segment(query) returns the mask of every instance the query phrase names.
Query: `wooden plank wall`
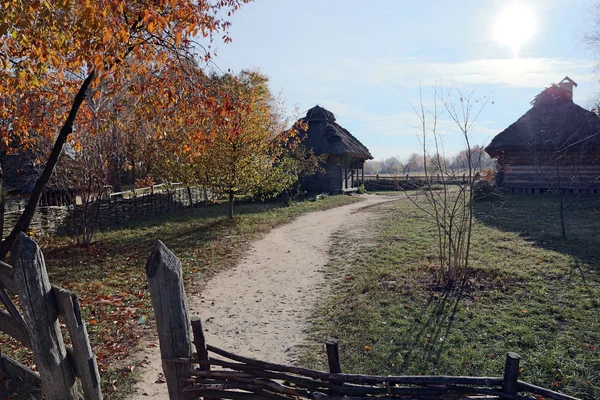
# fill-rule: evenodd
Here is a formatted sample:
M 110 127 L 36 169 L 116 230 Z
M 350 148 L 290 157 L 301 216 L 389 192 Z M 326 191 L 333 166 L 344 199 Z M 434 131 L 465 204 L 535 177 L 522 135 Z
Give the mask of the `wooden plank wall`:
M 533 166 L 529 165 L 504 165 L 498 170 L 502 179 L 501 186 L 508 189 L 515 188 L 523 189 L 552 190 L 583 190 L 592 192 L 600 190 L 600 165 L 570 166 L 561 166 L 558 168 L 550 166 L 546 167 Z

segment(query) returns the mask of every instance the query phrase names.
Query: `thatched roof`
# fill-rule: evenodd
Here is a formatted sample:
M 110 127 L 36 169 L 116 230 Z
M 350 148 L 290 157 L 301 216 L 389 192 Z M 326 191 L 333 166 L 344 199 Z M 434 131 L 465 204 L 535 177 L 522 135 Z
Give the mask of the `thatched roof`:
M 552 85 L 537 95 L 532 103 L 533 107 L 506 129 L 493 138 L 492 142 L 485 149 L 488 154 L 493 157 L 499 156 L 502 151 L 521 151 L 530 152 L 536 150 L 546 150 L 554 148 L 576 148 L 584 143 L 588 149 L 591 145 L 600 147 L 600 117 L 574 103 L 572 99 L 572 85 L 567 85 L 567 91 L 563 84 L 568 78 L 558 85 Z
M 33 150 L 29 149 L 15 154 L 4 154 L 0 155 L 0 163 L 3 173 L 2 188 L 9 192 L 27 194 L 31 193 L 36 182 L 44 167 L 44 161 L 42 157 L 35 154 Z M 61 157 L 52 177 L 46 186 L 45 191 L 65 190 L 65 184 L 71 189 L 75 189 L 77 185 L 73 170 L 72 159 L 67 155 L 63 154 Z
M 4 155 L 0 158 L 0 163 L 2 167 L 3 177 L 2 188 L 10 192 L 30 193 L 42 169 L 30 152 L 26 152 L 18 154 Z
M 308 148 L 312 148 L 316 155 L 325 154 L 333 154 L 337 155 L 348 154 L 355 158 L 364 160 L 373 158 L 368 149 L 348 131 L 338 124 L 333 113 L 317 105 L 308 111 L 306 117 L 300 119 L 308 124 L 308 129 L 305 131 L 300 131 L 299 135 L 303 140 L 304 145 Z

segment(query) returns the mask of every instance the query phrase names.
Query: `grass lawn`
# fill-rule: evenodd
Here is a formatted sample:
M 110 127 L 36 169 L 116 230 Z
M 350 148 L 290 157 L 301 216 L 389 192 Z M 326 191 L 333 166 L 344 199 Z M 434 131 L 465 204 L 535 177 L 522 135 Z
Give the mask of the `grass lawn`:
M 332 296 L 321 301 L 313 321 L 315 325 L 314 343 L 322 343 L 331 336 L 340 339 L 340 355 L 344 372 L 383 374 L 413 374 L 502 376 L 506 351 L 513 351 L 522 355 L 520 379 L 585 399 L 600 398 L 600 253 L 600 198 L 582 198 L 567 213 L 567 239 L 561 239 L 557 206 L 552 196 L 532 196 L 511 196 L 504 202 L 480 202 L 476 204 L 476 219 L 473 231 L 471 271 L 466 284 L 448 291 L 433 283 L 436 266 L 435 231 L 433 222 L 408 201 L 383 204 L 376 208 L 379 217 L 368 228 L 371 233 L 362 236 L 360 242 L 340 231 L 334 253 L 337 257 L 328 265 Z M 302 363 L 308 366 L 326 368 L 326 357 L 316 344 L 303 349 Z
M 44 253 L 50 278 L 53 283 L 73 291 L 79 296 L 91 343 L 101 370 L 103 392 L 106 399 L 123 399 L 130 392 L 135 374 L 135 366 L 130 356 L 144 335 L 152 327 L 153 313 L 145 273 L 145 264 L 152 246 L 160 238 L 182 261 L 188 294 L 197 291 L 200 283 L 207 277 L 221 269 L 234 265 L 251 240 L 277 226 L 287 222 L 303 213 L 335 207 L 359 201 L 358 197 L 340 196 L 331 196 L 321 200 L 299 202 L 284 208 L 281 203 L 245 204 L 235 206 L 236 217 L 234 221 L 227 220 L 227 204 L 203 208 L 182 210 L 173 215 L 166 215 L 133 224 L 129 226 L 99 233 L 94 246 L 85 249 L 76 247 L 73 239 L 67 237 L 37 238 Z M 31 363 L 31 354 L 15 341 L 1 336 L 2 353 Z

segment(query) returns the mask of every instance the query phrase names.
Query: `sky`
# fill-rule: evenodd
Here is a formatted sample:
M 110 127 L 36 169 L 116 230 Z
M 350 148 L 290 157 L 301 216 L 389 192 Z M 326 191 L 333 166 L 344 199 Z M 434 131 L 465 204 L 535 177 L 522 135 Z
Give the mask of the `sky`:
M 214 43 L 215 61 L 221 70 L 258 69 L 269 77 L 272 91 L 284 100 L 291 122 L 304 115 L 308 109 L 318 104 L 333 112 L 338 122 L 368 147 L 376 160 L 394 156 L 405 159 L 412 153 L 421 151 L 419 119 L 414 111 L 421 103 L 431 110 L 434 105 L 434 86 L 442 93 L 450 94 L 449 98 L 459 99 L 458 88 L 464 97 L 473 92 L 473 105 L 476 112 L 484 103 L 470 134 L 472 144 L 487 145 L 495 135 L 506 128 L 528 110 L 535 95 L 552 83 L 559 83 L 566 75 L 579 84 L 574 93 L 574 102 L 589 109 L 600 90 L 595 53 L 585 41 L 586 34 L 594 29 L 595 8 L 600 0 L 369 0 L 257 0 L 242 7 L 231 19 L 232 44 Z M 464 145 L 460 132 L 447 114 L 439 115 L 438 129 L 447 155 L 456 154 Z M 438 100 L 438 111 L 443 108 Z

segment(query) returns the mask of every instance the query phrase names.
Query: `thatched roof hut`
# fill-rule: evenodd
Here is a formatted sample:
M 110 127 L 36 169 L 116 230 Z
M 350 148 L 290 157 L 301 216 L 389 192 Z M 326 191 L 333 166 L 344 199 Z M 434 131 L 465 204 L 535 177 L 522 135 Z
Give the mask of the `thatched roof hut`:
M 361 183 L 361 178 L 364 174 L 363 170 L 364 162 L 373 158 L 368 149 L 347 130 L 337 123 L 333 113 L 318 105 L 308 110 L 307 115 L 299 121 L 306 123 L 308 127 L 306 131 L 300 131 L 299 135 L 304 145 L 318 155 L 328 154 L 324 175 L 319 173 L 312 177 L 303 179 L 303 186 L 310 191 L 328 192 L 337 193 L 356 189 Z
M 0 164 L 2 168 L 2 189 L 13 195 L 29 195 L 32 191 L 38 178 L 41 174 L 44 168 L 44 155 L 33 149 L 28 149 L 12 154 L 0 153 Z M 42 205 L 54 205 L 61 204 L 66 202 L 67 194 L 73 194 L 79 190 L 79 186 L 76 174 L 78 168 L 71 157 L 67 154 L 63 154 L 50 180 L 45 186 L 42 201 Z
M 308 124 L 308 130 L 300 132 L 304 145 L 308 148 L 312 148 L 316 155 L 325 154 L 342 155 L 347 154 L 357 159 L 368 160 L 373 159 L 368 149 L 347 130 L 337 123 L 334 114 L 324 108 L 318 105 L 308 110 L 306 117 L 300 119 Z
M 486 151 L 493 157 L 498 157 L 502 151 L 526 149 L 546 149 L 549 143 L 553 142 L 565 146 L 572 146 L 588 141 L 599 141 L 600 123 L 600 117 L 594 113 L 581 107 L 573 102 L 572 91 L 566 90 L 564 84 L 565 80 L 572 82 L 567 76 L 559 85 L 554 84 L 536 96 L 532 103 L 533 107 L 506 129 L 493 138 L 492 142 L 487 146 Z
M 536 96 L 532 102 L 532 108 L 506 129 L 497 135 L 485 149 L 487 153 L 498 161 L 497 181 L 504 187 L 535 190 L 582 189 L 600 187 L 600 180 L 595 184 L 594 179 L 600 176 L 600 117 L 594 113 L 583 108 L 573 102 L 573 88 L 578 85 L 567 76 L 558 84 L 553 84 Z
M 29 153 L 22 154 L 3 155 L 0 159 L 3 175 L 3 180 L 2 185 L 3 189 L 9 192 L 26 194 L 31 192 L 43 167 L 36 163 L 34 157 Z

